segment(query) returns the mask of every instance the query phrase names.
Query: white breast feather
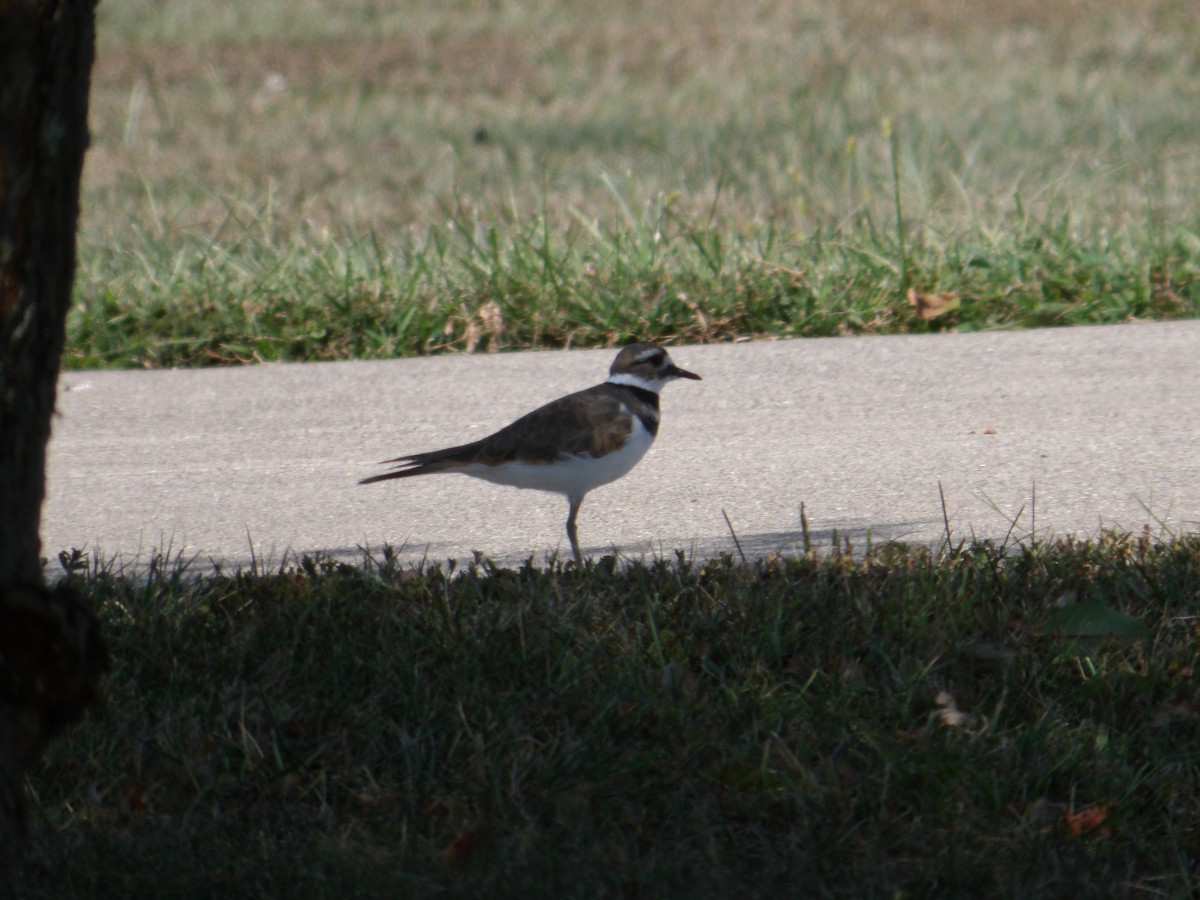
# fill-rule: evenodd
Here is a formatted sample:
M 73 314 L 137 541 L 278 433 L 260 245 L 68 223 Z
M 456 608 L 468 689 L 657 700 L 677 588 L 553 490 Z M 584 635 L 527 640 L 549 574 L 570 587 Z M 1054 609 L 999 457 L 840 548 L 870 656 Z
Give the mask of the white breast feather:
M 637 416 L 633 416 L 633 427 L 628 439 L 621 448 L 599 458 L 578 454 L 565 455 L 552 464 L 525 463 L 518 461 L 496 466 L 473 464 L 456 471 L 497 484 L 560 493 L 570 496 L 581 496 L 594 488 L 618 479 L 628 473 L 644 455 L 653 442 L 654 437 Z M 629 413 L 623 404 L 622 413 Z

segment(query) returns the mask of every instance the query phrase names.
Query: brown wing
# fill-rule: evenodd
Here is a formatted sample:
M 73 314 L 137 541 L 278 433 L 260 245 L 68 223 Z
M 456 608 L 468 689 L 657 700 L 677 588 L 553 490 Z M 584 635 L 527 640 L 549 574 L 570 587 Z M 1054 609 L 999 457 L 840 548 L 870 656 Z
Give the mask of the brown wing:
M 630 435 L 632 424 L 629 416 L 620 415 L 621 400 L 606 389 L 609 385 L 601 385 L 562 398 L 529 413 L 492 435 L 479 442 L 470 461 L 488 464 L 494 464 L 519 458 L 531 462 L 551 462 L 563 455 L 586 455 L 601 456 L 622 446 Z
M 454 469 L 472 463 L 494 465 L 520 458 L 529 462 L 551 463 L 563 455 L 587 454 L 601 456 L 622 446 L 631 434 L 632 419 L 618 414 L 623 401 L 614 385 L 602 384 L 556 400 L 525 415 L 491 435 L 475 442 L 439 450 L 399 457 L 383 462 L 397 464 L 397 470 L 363 479 L 359 484 L 367 484 L 391 479 Z

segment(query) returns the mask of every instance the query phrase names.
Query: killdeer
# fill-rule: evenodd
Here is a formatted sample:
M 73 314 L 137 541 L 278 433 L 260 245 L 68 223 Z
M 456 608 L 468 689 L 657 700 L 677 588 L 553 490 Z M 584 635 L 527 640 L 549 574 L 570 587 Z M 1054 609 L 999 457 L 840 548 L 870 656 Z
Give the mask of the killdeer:
M 650 448 L 659 426 L 659 393 L 666 382 L 679 378 L 700 380 L 700 376 L 676 366 L 664 348 L 646 341 L 627 346 L 618 353 L 606 382 L 548 403 L 489 436 L 469 444 L 385 460 L 383 464 L 396 464 L 396 470 L 361 480 L 360 485 L 432 473 L 457 472 L 499 484 L 564 494 L 570 504 L 566 529 L 576 563 L 583 562 L 577 538 L 576 519 L 586 493 L 626 475 Z

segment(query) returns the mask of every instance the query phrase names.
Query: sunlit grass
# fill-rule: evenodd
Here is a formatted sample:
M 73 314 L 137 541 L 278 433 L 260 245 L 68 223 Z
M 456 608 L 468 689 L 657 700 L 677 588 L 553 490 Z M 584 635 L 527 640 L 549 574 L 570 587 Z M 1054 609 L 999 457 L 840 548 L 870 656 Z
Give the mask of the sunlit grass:
M 282 237 L 275 231 L 272 208 L 230 210 L 218 241 L 182 234 L 172 244 L 135 238 L 136 246 L 94 256 L 85 278 L 102 286 L 77 294 L 69 356 L 73 365 L 202 365 L 234 362 L 392 357 L 450 349 L 490 349 L 618 343 L 648 336 L 689 341 L 730 340 L 750 335 L 799 336 L 1099 323 L 1195 315 L 1197 266 L 1191 235 L 1181 235 L 1149 260 L 1124 239 L 1079 240 L 1069 222 L 1023 222 L 1023 231 L 955 240 L 925 231 L 902 246 L 893 233 L 864 237 L 858 244 L 822 234 L 800 244 L 770 229 L 736 238 L 690 223 L 665 199 L 613 230 L 591 227 L 566 236 L 552 234 L 544 217 L 503 229 L 457 211 L 449 227 L 384 243 L 377 234 L 324 237 L 304 229 Z M 951 292 L 959 298 L 957 309 L 934 321 L 923 320 L 909 301 L 908 289 Z
M 381 356 L 459 349 L 612 343 L 632 336 L 716 340 L 745 336 L 892 332 L 933 327 L 981 328 L 1195 316 L 1198 305 L 1200 126 L 1190 102 L 1196 8 L 1172 2 L 1043 4 L 911 3 L 882 16 L 871 4 L 657 4 L 429 5 L 213 4 L 174 2 L 102 5 L 76 304 L 70 318 L 68 365 L 149 365 Z M 961 293 L 955 315 L 929 325 L 908 310 L 907 289 Z

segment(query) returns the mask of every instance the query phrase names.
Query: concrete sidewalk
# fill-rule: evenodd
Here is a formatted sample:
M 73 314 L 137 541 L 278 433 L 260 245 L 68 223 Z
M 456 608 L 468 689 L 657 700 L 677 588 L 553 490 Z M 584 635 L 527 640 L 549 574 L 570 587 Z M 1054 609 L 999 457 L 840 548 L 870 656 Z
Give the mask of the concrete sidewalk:
M 1102 528 L 1196 531 L 1200 515 L 1200 321 L 1011 332 L 780 341 L 672 348 L 677 364 L 702 374 L 704 382 L 674 382 L 664 390 L 659 441 L 631 475 L 588 496 L 579 518 L 580 542 L 588 554 L 736 553 L 723 514 L 727 514 L 747 555 L 794 551 L 801 540 L 800 509 L 803 502 L 814 539 L 827 544 L 834 530 L 861 547 L 868 540 L 938 543 L 946 534 L 938 485 L 942 485 L 954 538 L 1096 533 Z M 236 566 L 257 557 L 277 565 L 286 553 L 324 553 L 358 559 L 360 546 L 377 550 L 387 541 L 412 560 L 466 559 L 476 549 L 505 564 L 570 551 L 563 532 L 567 502 L 555 495 L 498 487 L 461 476 L 438 476 L 359 487 L 356 479 L 378 472 L 377 460 L 476 439 L 545 401 L 603 380 L 614 350 L 460 356 L 376 362 L 260 366 L 209 370 L 75 372 L 64 374 L 50 450 L 48 495 L 43 518 L 44 556 L 77 547 L 134 564 L 159 551 Z

